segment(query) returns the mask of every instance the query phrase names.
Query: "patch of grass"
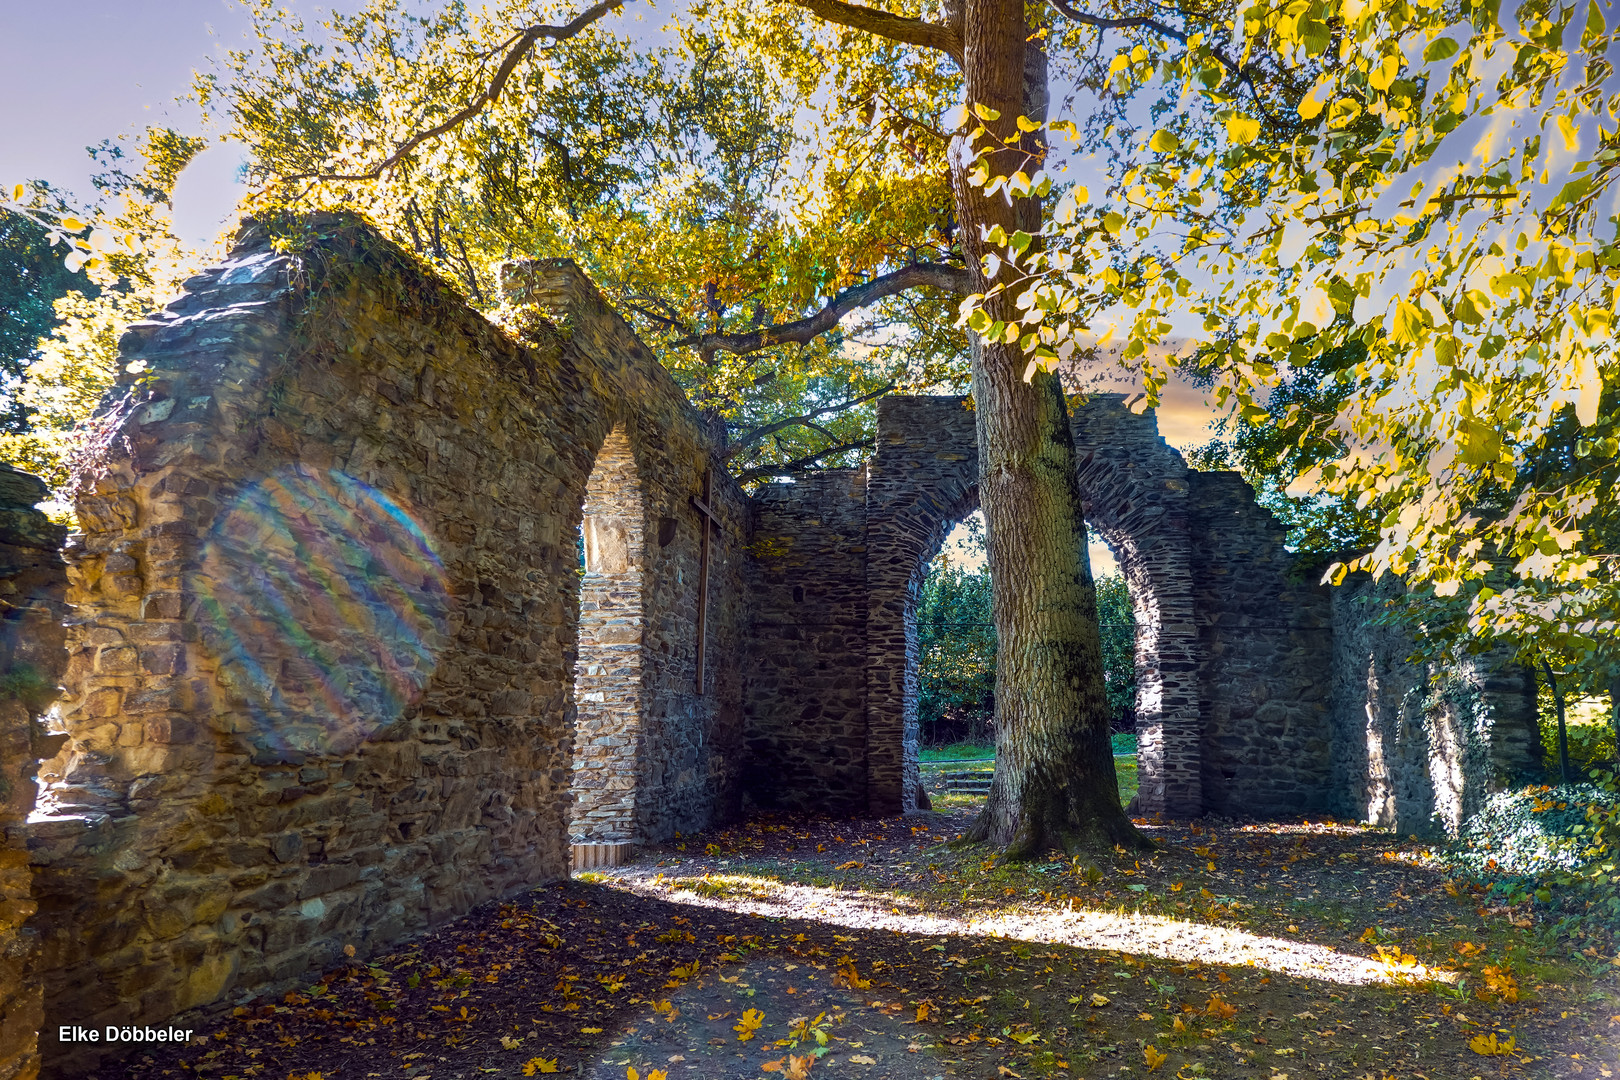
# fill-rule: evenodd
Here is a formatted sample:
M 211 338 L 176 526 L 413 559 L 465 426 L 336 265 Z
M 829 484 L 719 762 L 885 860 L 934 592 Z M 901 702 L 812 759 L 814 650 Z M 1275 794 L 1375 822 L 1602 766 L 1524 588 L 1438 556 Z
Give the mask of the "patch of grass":
M 1115 766 L 1121 803 L 1126 805 L 1137 794 L 1139 786 L 1137 760 L 1132 759 L 1115 759 Z
M 939 747 L 924 748 L 918 753 L 921 762 L 945 762 L 986 758 L 993 758 L 995 751 L 994 744 L 980 744 L 963 742 Z

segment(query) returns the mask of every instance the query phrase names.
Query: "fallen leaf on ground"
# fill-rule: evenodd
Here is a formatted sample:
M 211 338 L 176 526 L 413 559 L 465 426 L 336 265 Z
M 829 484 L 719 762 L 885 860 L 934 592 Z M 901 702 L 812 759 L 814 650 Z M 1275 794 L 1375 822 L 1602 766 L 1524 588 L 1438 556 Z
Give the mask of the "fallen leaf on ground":
M 1470 1050 L 1482 1056 L 1504 1056 L 1512 1053 L 1516 1045 L 1515 1038 L 1511 1035 L 1505 1040 L 1499 1042 L 1495 1033 L 1492 1032 L 1484 1035 L 1475 1036 L 1468 1044 Z
M 739 1041 L 746 1041 L 752 1038 L 763 1023 L 763 1013 L 756 1009 L 748 1009 L 733 1028 Z

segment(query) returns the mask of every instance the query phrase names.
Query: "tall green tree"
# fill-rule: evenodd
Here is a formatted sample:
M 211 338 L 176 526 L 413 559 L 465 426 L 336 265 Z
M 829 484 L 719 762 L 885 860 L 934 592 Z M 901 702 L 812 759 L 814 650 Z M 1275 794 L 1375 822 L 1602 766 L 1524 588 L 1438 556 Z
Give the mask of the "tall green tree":
M 17 397 L 26 367 L 40 357 L 39 340 L 50 335 L 58 320 L 54 302 L 76 289 L 93 297 L 98 288 L 66 267 L 62 248 L 52 244 L 48 227 L 18 211 L 0 208 L 0 433 L 18 433 L 27 428 L 28 407 Z M 30 200 L 49 199 L 50 193 L 40 185 Z
M 34 352 L 20 378 L 7 390 L 8 401 L 23 420 L 0 434 L 0 458 L 42 477 L 65 499 L 72 494 L 75 451 L 90 429 L 89 419 L 117 374 L 118 341 L 126 327 L 179 291 L 179 283 L 194 270 L 198 259 L 171 234 L 169 198 L 179 174 L 204 143 L 165 128 L 150 128 L 135 139 L 128 153 L 121 142 L 106 142 L 94 152 L 100 167 L 93 178 L 106 207 L 77 216 L 60 201 L 13 202 L 19 234 L 47 237 L 47 246 L 33 248 L 40 279 L 65 287 L 50 303 L 50 324 L 34 343 Z

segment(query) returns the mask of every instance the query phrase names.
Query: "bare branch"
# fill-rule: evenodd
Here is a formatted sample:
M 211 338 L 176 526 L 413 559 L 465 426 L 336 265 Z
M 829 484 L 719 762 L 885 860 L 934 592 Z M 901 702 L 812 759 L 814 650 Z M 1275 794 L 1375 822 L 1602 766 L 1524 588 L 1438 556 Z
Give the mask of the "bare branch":
M 796 426 L 808 426 L 828 435 L 825 430 L 814 424 L 815 420 L 825 415 L 843 412 L 883 395 L 895 389 L 895 383 L 890 383 L 865 395 L 771 423 L 749 432 L 728 448 L 727 457 L 732 457 L 777 432 Z
M 952 58 L 960 68 L 963 62 L 963 40 L 959 29 L 952 26 L 932 23 L 919 19 L 899 16 L 861 5 L 848 3 L 843 0 L 791 0 L 825 21 L 870 33 L 894 41 L 942 51 Z
M 497 101 L 517 66 L 542 38 L 560 42 L 575 36 L 610 12 L 622 6 L 625 0 L 601 0 L 562 26 L 544 24 L 529 27 L 517 32 L 501 47 L 508 50 L 487 87 L 465 107 L 440 124 L 411 136 L 383 161 L 361 174 L 300 174 L 287 177 L 288 181 L 314 180 L 321 181 L 365 181 L 378 179 L 382 174 L 396 167 L 419 146 L 453 130 Z
M 746 482 L 780 474 L 797 472 L 806 469 L 827 457 L 853 450 L 871 448 L 875 443 L 875 439 L 870 438 L 847 443 L 834 445 L 812 454 L 802 456 L 786 462 L 761 465 L 744 471 L 735 477 L 740 482 Z
M 745 332 L 694 334 L 669 343 L 674 347 L 693 347 L 706 355 L 724 351 L 739 355 L 782 344 L 795 343 L 804 344 L 833 328 L 845 314 L 879 300 L 918 286 L 928 286 L 965 296 L 971 291 L 971 283 L 965 268 L 926 263 L 911 265 L 842 291 L 824 307 L 808 318 Z

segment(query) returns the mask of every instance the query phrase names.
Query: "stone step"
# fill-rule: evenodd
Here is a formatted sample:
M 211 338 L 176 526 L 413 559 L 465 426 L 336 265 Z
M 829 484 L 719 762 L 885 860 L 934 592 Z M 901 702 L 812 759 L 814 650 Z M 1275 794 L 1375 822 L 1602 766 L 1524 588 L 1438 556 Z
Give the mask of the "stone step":
M 970 771 L 961 771 L 943 774 L 947 780 L 989 780 L 994 774 L 991 770 L 972 770 Z
M 991 787 L 991 780 L 950 780 L 947 785 L 947 792 L 952 793 L 984 794 L 989 792 Z
M 570 851 L 571 871 L 577 871 L 618 866 L 628 861 L 633 852 L 634 843 L 611 841 L 607 842 L 576 843 L 571 845 Z

